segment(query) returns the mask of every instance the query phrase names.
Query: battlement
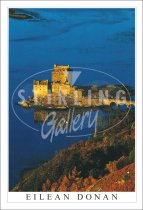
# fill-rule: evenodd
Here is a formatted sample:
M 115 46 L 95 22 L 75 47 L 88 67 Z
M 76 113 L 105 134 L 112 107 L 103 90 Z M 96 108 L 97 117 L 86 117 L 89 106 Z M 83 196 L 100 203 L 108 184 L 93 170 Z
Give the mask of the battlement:
M 48 80 L 34 80 L 33 86 L 34 85 L 48 85 Z
M 54 64 L 54 69 L 55 71 L 59 70 L 63 71 L 64 70 L 69 70 L 70 69 L 70 65 L 65 66 L 63 65 L 57 66 L 59 65 Z

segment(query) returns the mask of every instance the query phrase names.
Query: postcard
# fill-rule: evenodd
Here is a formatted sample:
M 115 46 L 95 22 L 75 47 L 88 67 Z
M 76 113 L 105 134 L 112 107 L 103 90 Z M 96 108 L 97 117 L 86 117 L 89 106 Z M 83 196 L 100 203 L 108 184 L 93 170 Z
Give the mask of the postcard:
M 142 160 L 142 124 L 141 120 L 142 86 L 142 10 L 140 1 L 104 1 L 104 6 L 102 1 L 80 1 L 72 2 L 56 1 L 6 1 L 1 3 L 2 9 L 1 19 L 2 37 L 1 41 L 2 45 L 1 86 L 1 99 L 2 103 L 1 116 L 1 193 L 2 209 L 136 209 L 142 209 Z

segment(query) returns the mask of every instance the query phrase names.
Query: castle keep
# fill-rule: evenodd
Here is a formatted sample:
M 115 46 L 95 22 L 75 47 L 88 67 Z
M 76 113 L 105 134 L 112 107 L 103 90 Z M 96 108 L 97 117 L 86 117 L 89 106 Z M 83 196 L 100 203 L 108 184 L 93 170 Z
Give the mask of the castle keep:
M 71 87 L 68 81 L 68 73 L 70 69 L 70 68 L 69 64 L 68 66 L 57 66 L 55 63 L 54 67 L 54 71 L 52 73 L 52 93 L 58 93 L 60 92 L 64 94 L 69 95 L 71 90 Z

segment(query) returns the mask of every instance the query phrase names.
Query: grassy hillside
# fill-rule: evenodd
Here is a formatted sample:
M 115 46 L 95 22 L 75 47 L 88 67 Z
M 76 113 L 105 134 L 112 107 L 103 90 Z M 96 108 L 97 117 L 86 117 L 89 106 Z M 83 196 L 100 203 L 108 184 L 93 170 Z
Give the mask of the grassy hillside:
M 87 142 L 81 141 L 74 144 L 68 148 L 60 151 L 56 154 L 54 158 L 46 162 L 39 167 L 26 173 L 22 178 L 20 182 L 16 185 L 12 191 L 134 191 L 135 184 L 134 181 L 134 166 L 135 140 L 134 138 L 135 134 L 134 113 L 130 113 L 126 119 L 122 123 L 110 130 L 102 133 L 95 137 L 91 137 Z

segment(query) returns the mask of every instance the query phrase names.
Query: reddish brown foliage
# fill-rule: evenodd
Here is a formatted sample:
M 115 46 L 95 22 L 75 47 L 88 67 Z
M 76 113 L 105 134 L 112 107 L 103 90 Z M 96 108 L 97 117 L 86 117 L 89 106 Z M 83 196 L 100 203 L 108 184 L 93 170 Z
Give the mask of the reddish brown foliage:
M 122 191 L 120 192 L 134 191 L 135 189 L 135 167 L 134 163 L 133 163 L 129 165 L 120 170 L 114 172 L 108 175 L 97 181 L 96 186 L 95 184 L 91 191 L 96 191 L 109 192 L 118 191 L 116 192 Z
M 109 162 L 106 166 L 106 167 L 109 171 L 111 173 L 117 170 L 116 163 L 116 161 L 112 161 L 114 162 Z
M 114 171 L 108 175 L 98 180 L 96 180 L 91 176 L 88 177 L 84 179 L 81 177 L 76 177 L 80 175 L 79 174 L 76 170 L 76 168 L 73 169 L 71 175 L 62 177 L 56 182 L 55 182 L 50 186 L 48 180 L 42 187 L 42 191 L 50 191 L 52 192 L 57 191 L 61 192 L 68 191 L 74 192 L 89 191 L 95 192 L 99 191 L 106 192 L 111 192 L 115 191 L 120 192 L 134 191 L 135 189 L 135 171 L 134 167 L 135 167 L 134 163 L 127 166 L 120 170 Z M 111 162 L 109 165 L 111 164 L 112 166 Z M 48 186 L 47 184 L 48 181 Z

